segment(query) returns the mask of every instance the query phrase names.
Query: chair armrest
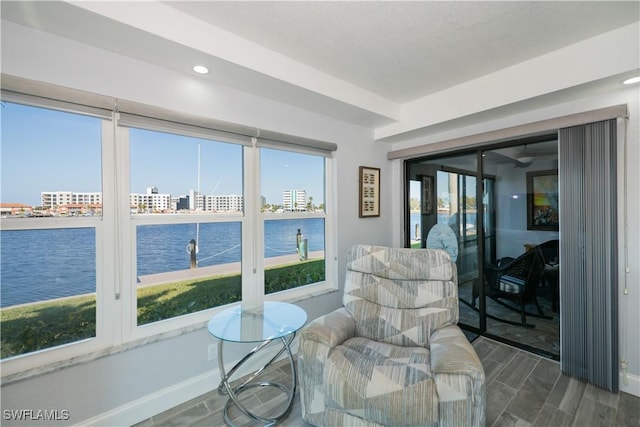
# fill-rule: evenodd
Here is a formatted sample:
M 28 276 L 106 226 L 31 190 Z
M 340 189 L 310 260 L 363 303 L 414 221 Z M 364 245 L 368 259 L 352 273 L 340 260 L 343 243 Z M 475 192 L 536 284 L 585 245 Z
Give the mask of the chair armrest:
M 336 346 L 355 335 L 356 326 L 355 321 L 348 311 L 343 307 L 316 319 L 304 327 L 299 334 L 299 342 L 312 341 L 326 346 L 331 349 Z
M 442 373 L 464 374 L 473 378 L 484 379 L 484 370 L 475 350 L 459 327 L 456 325 L 451 325 L 437 330 L 431 335 L 431 352 L 432 370 L 433 374 Z
M 431 337 L 431 368 L 436 381 L 440 401 L 439 406 L 441 417 L 441 424 L 449 426 L 484 426 L 485 420 L 485 377 L 484 370 L 478 356 L 473 347 L 457 325 L 451 325 L 434 332 Z
M 299 332 L 297 371 L 298 375 L 303 419 L 313 425 L 325 425 L 329 422 L 325 418 L 325 408 L 324 379 L 323 375 L 329 355 L 333 348 L 355 335 L 356 326 L 355 321 L 344 307 L 312 321 Z

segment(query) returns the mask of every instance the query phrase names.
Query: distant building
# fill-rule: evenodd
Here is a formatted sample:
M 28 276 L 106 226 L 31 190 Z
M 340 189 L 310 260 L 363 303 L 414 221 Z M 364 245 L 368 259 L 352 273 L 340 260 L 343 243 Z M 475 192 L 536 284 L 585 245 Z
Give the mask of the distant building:
M 159 194 L 157 187 L 148 187 L 146 194 L 136 193 L 130 193 L 130 206 L 139 212 L 164 212 L 172 210 L 171 199 L 171 194 Z
M 0 203 L 0 215 L 5 216 L 20 216 L 24 215 L 25 216 L 29 216 L 33 214 L 33 209 L 31 206 L 19 203 Z
M 306 191 L 304 190 L 283 190 L 283 211 L 307 211 Z
M 224 212 L 241 212 L 244 210 L 243 199 L 243 195 L 213 195 L 205 197 L 205 210 L 209 211 Z
M 59 191 L 55 192 L 41 192 L 41 205 L 45 208 L 52 209 L 64 205 L 102 205 L 102 192 L 81 192 Z
M 185 195 L 181 195 L 183 196 L 176 197 L 172 197 L 172 209 L 176 211 L 185 210 L 189 210 L 189 196 Z
M 101 215 L 102 211 L 102 204 L 67 204 L 65 205 L 58 205 L 55 210 L 57 215 L 62 216 L 86 216 Z
M 212 195 L 206 196 L 194 190 L 190 190 L 188 195 L 173 197 L 169 194 L 161 194 L 156 186 L 146 188 L 146 193 L 130 193 L 129 198 L 132 213 L 143 213 L 184 211 L 243 212 L 244 208 L 244 199 L 242 195 Z M 58 191 L 54 192 L 41 192 L 42 205 L 44 210 L 64 214 L 76 214 L 99 213 L 102 208 L 102 193 L 84 193 L 65 191 Z M 25 205 L 21 205 L 14 209 L 22 209 L 22 213 L 28 209 L 30 215 L 32 207 Z M 10 211 L 9 205 L 16 205 L 20 204 L 6 204 L 2 214 L 8 215 Z
M 220 212 L 242 212 L 244 209 L 244 199 L 242 195 L 204 195 L 190 189 L 189 196 L 187 196 L 189 209 L 195 211 Z
M 202 194 L 194 190 L 189 190 L 189 197 L 188 195 L 189 203 L 189 210 L 196 211 L 205 211 L 205 196 Z

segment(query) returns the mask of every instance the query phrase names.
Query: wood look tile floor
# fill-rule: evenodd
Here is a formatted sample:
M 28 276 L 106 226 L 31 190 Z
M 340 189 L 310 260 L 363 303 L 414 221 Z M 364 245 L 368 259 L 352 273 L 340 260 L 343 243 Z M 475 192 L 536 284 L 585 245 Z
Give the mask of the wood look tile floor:
M 546 318 L 527 316 L 526 322 L 534 327 L 529 328 L 515 325 L 496 320 L 503 319 L 517 323 L 521 321 L 519 311 L 511 310 L 497 303 L 490 298 L 486 298 L 487 313 L 495 318 L 487 318 L 487 333 L 539 349 L 543 354 L 552 355 L 557 361 L 560 351 L 560 315 L 552 310 L 552 302 L 549 296 L 549 289 L 544 288 L 539 291 L 538 300 Z M 467 303 L 472 302 L 472 282 L 467 282 L 460 285 L 460 297 L 461 301 L 459 305 L 460 323 L 479 328 L 479 313 L 476 309 L 480 301 L 476 300 L 476 306 L 472 309 Z M 532 304 L 527 304 L 527 311 L 536 312 L 536 307 Z
M 473 344 L 484 366 L 487 382 L 486 425 L 494 427 L 522 426 L 621 427 L 640 427 L 640 398 L 623 392 L 615 394 L 604 391 L 593 386 L 561 374 L 558 363 L 531 353 L 502 344 L 480 336 Z M 165 426 L 224 426 L 223 409 L 228 397 L 218 395 L 217 389 L 137 424 L 136 427 Z M 249 390 L 242 395 L 247 404 L 264 414 L 278 410 L 284 399 L 284 395 L 269 387 Z M 287 427 L 310 426 L 302 420 L 299 395 L 297 391 L 291 414 L 278 425 Z M 286 384 L 290 374 L 288 362 L 275 365 L 269 374 L 269 378 Z M 237 410 L 232 412 L 233 421 L 240 426 L 256 426 Z

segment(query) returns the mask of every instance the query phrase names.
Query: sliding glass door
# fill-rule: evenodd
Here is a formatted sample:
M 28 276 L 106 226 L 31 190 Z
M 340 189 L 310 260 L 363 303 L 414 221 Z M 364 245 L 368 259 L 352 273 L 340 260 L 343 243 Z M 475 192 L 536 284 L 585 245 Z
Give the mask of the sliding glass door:
M 414 159 L 406 161 L 407 205 L 406 247 L 445 249 L 457 265 L 459 281 L 460 323 L 464 328 L 542 353 L 556 359 L 559 355 L 559 324 L 558 315 L 559 275 L 557 191 L 544 187 L 557 182 L 557 140 L 554 134 L 539 138 L 501 144 L 453 155 Z M 546 193 L 534 197 L 531 185 Z

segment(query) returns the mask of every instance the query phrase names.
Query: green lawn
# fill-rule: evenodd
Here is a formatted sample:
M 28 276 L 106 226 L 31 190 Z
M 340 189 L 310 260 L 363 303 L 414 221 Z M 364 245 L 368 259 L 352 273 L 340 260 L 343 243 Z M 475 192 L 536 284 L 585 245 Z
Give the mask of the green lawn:
M 9 357 L 64 344 L 95 336 L 95 325 L 96 311 L 95 294 L 76 297 L 30 305 L 0 309 L 1 358 Z M 241 275 L 228 275 L 170 283 L 165 285 L 151 286 L 138 289 L 138 324 L 142 325 L 231 303 L 241 301 Z M 273 267 L 265 270 L 265 293 L 272 293 L 322 281 L 325 277 L 325 269 L 324 260 L 312 260 Z
M 156 286 L 151 286 L 138 289 L 138 307 L 137 312 L 139 325 L 147 324 L 153 322 L 191 313 L 241 300 L 241 275 L 231 275 L 229 276 L 221 276 L 205 279 L 191 280 Z
M 0 332 L 1 340 L 0 353 L 2 358 L 8 357 L 68 343 L 95 336 L 95 314 L 96 310 L 95 295 L 87 295 L 77 297 L 12 308 L 4 308 L 0 310 Z

